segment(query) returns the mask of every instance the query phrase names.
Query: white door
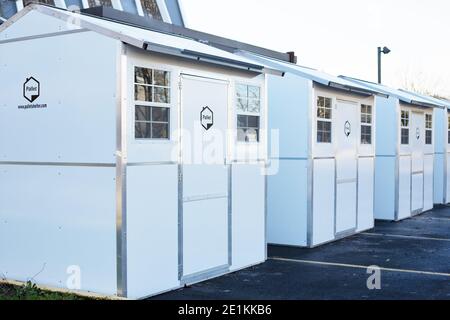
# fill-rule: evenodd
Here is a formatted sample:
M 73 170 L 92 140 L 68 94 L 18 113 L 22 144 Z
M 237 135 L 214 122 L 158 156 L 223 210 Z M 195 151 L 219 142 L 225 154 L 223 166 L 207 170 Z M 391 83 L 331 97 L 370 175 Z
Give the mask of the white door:
M 336 145 L 336 234 L 350 232 L 356 229 L 357 225 L 357 147 L 359 127 L 358 110 L 358 106 L 349 102 L 337 101 L 337 114 L 335 127 Z
M 412 152 L 412 180 L 411 209 L 412 213 L 417 213 L 422 211 L 424 207 L 424 152 L 425 132 L 424 113 L 412 112 L 412 128 L 411 132 L 412 138 L 411 144 Z
M 228 106 L 228 82 L 183 75 L 181 79 L 181 156 L 182 166 L 180 178 L 182 182 L 181 217 L 180 239 L 182 239 L 181 263 L 181 278 L 187 282 L 201 280 L 221 271 L 229 266 L 229 230 L 230 226 L 228 193 L 229 187 L 229 177 L 228 169 L 225 163 L 227 147 L 226 132 L 228 120 L 227 114 Z

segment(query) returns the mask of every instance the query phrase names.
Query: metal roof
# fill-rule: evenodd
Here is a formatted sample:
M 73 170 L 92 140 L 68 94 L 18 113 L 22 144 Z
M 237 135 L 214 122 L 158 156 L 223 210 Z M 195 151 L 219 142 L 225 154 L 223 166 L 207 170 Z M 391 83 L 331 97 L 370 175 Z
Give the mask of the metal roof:
M 443 99 L 439 99 L 434 97 L 421 94 L 409 91 L 403 89 L 399 89 L 400 91 L 405 92 L 423 99 L 428 100 L 433 103 L 440 104 L 449 109 L 450 109 L 450 101 L 445 100 Z
M 282 71 L 286 73 L 290 73 L 313 81 L 317 83 L 331 88 L 364 95 L 375 95 L 388 96 L 387 94 L 375 89 L 371 89 L 366 87 L 336 76 L 330 75 L 324 72 L 287 62 L 279 61 L 244 51 L 239 51 L 235 53 L 264 64 Z
M 384 85 L 363 80 L 344 76 L 341 75 L 340 78 L 347 80 L 366 87 L 371 89 L 380 91 L 390 96 L 394 96 L 402 102 L 413 105 L 422 107 L 435 108 L 442 108 L 445 106 L 442 104 L 436 103 L 429 100 L 402 90 L 398 89 L 391 88 Z
M 35 10 L 45 15 L 60 19 L 69 23 L 73 23 L 74 27 L 90 30 L 106 36 L 114 38 L 128 44 L 151 52 L 169 55 L 197 61 L 235 68 L 248 71 L 260 73 L 270 73 L 283 76 L 283 72 L 246 58 L 199 42 L 185 37 L 147 30 L 106 19 L 81 13 L 72 12 L 62 9 L 39 4 L 31 4 L 16 15 L 17 19 L 13 17 L 2 25 L 0 32 L 30 11 Z
M 81 10 L 82 12 L 92 16 L 102 17 L 101 18 L 136 27 L 153 31 L 160 32 L 192 39 L 197 41 L 232 53 L 238 50 L 243 50 L 280 60 L 291 62 L 296 58 L 294 53 L 289 53 L 279 52 L 272 50 L 225 38 L 199 31 L 168 23 L 154 19 L 150 19 L 125 12 L 109 7 L 100 7 L 90 8 Z

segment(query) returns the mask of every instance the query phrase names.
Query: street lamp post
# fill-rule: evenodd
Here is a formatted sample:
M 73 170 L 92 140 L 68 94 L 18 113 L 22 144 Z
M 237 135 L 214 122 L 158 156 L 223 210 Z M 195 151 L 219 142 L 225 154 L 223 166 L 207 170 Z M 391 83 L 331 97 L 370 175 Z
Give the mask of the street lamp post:
M 378 47 L 377 54 L 378 52 L 378 82 L 380 85 L 382 80 L 381 63 L 381 54 L 388 54 L 392 51 L 389 48 L 385 47 Z

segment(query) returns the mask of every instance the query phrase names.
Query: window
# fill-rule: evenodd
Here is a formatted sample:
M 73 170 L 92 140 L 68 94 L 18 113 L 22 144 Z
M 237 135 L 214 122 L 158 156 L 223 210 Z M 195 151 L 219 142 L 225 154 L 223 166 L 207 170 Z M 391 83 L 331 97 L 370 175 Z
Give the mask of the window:
M 160 139 L 158 140 L 170 139 L 170 106 L 167 105 L 170 103 L 170 72 L 166 71 L 145 68 L 139 67 L 135 67 L 135 78 L 134 82 L 136 106 L 135 107 L 135 139 Z
M 26 6 L 31 3 L 36 2 L 42 3 L 45 4 L 55 6 L 55 4 L 54 0 L 24 0 L 23 2 L 24 6 Z
M 250 85 L 238 84 L 236 86 L 237 112 L 237 128 L 238 132 L 237 137 L 238 141 L 243 142 L 259 142 L 260 134 L 260 123 L 261 101 L 261 91 L 260 87 Z
M 448 117 L 448 144 L 450 144 L 450 114 Z
M 8 19 L 12 16 L 17 12 L 16 3 L 16 1 L 8 0 L 0 0 L 0 17 L 5 18 L 3 19 Z
M 433 116 L 430 114 L 425 114 L 425 130 L 426 136 L 425 143 L 428 145 L 432 145 L 433 123 Z
M 372 106 L 370 105 L 366 105 L 362 104 L 361 107 L 361 144 L 368 144 L 368 145 L 372 144 Z
M 142 10 L 143 8 L 144 14 L 144 15 L 158 20 L 163 20 L 161 15 L 160 11 L 156 2 L 156 0 L 141 0 Z
M 169 117 L 170 109 L 165 107 L 141 106 L 137 105 L 135 108 L 135 139 L 169 139 Z
M 97 7 L 99 6 L 112 7 L 112 1 L 110 0 L 88 0 L 88 3 L 89 7 Z
M 237 127 L 238 131 L 238 141 L 247 142 L 259 142 L 260 117 L 256 116 L 238 115 L 238 123 Z
M 137 67 L 135 69 L 135 100 L 140 101 L 162 103 L 170 103 L 170 72 L 150 69 Z
M 409 135 L 410 131 L 409 129 L 410 115 L 409 111 L 403 111 L 402 109 L 401 114 L 401 144 L 404 145 L 409 145 Z
M 332 98 L 318 97 L 317 100 L 317 143 L 332 143 Z

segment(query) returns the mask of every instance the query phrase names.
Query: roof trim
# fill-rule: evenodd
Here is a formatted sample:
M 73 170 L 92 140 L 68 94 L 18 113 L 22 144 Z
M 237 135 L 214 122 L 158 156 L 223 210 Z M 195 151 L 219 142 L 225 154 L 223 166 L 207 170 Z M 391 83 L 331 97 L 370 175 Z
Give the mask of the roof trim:
M 175 25 L 156 20 L 134 15 L 109 7 L 94 7 L 80 10 L 83 13 L 101 19 L 110 20 L 115 22 L 148 30 L 188 38 L 217 48 L 226 51 L 233 53 L 238 50 L 244 50 L 282 61 L 289 62 L 291 58 L 290 54 L 280 52 L 229 39 L 222 37 Z
M 319 72 L 317 70 L 307 67 L 300 66 L 296 64 L 290 62 L 280 61 L 276 60 L 253 53 L 241 50 L 236 52 L 238 54 L 244 57 L 258 62 L 264 64 L 272 64 L 271 66 L 276 68 L 279 67 L 285 73 L 290 73 L 297 76 L 310 80 L 320 85 L 334 89 L 354 93 L 356 94 L 369 96 L 374 95 L 383 95 L 385 94 L 373 90 L 361 88 L 356 87 L 335 82 L 320 77 L 316 75 L 308 74 L 306 70 L 310 70 L 315 72 Z M 305 71 L 300 70 L 297 68 L 303 68 Z
M 90 22 L 85 19 L 78 19 L 78 26 L 83 29 L 87 29 L 107 37 L 113 38 L 140 49 L 157 53 L 165 54 L 188 59 L 221 66 L 258 73 L 268 73 L 280 76 L 285 74 L 281 71 L 277 70 L 273 68 L 269 68 L 264 65 L 259 65 L 248 63 L 241 61 L 213 55 L 207 55 L 200 53 L 196 53 L 174 47 L 169 47 L 155 43 L 148 42 L 144 40 L 129 36 L 121 32 L 114 31 L 106 27 Z M 45 15 L 50 16 L 65 21 L 67 20 L 68 15 L 84 15 L 90 18 L 109 21 L 109 20 L 96 16 L 92 16 L 88 14 L 71 12 L 67 10 L 45 5 L 32 3 L 18 13 L 6 22 L 0 26 L 0 32 L 4 30 L 30 11 L 35 10 Z M 167 36 L 176 37 L 178 35 L 169 34 Z M 117 21 L 110 21 L 112 23 L 121 24 Z M 190 41 L 196 41 L 191 39 L 186 39 Z M 139 28 L 140 27 L 132 26 L 131 27 Z
M 200 62 L 211 63 L 216 65 L 220 65 L 225 67 L 229 67 L 257 73 L 268 73 L 273 74 L 278 76 L 282 76 L 285 74 L 282 72 L 274 69 L 270 69 L 260 65 L 252 64 L 219 57 L 214 56 L 195 51 L 187 50 L 182 50 L 175 48 L 166 46 L 151 42 L 145 41 L 142 46 L 144 50 L 160 54 L 165 54 L 175 56 Z
M 403 89 L 400 89 L 398 90 L 414 96 L 430 101 L 430 103 L 438 103 L 443 105 L 440 105 L 444 108 L 450 108 L 450 101 L 448 101 L 430 96 L 423 94 L 421 94 Z
M 382 96 L 387 98 L 389 96 L 383 93 L 375 91 L 368 89 L 367 90 L 360 88 L 358 88 L 351 86 L 341 84 L 330 81 L 328 84 L 329 87 L 346 91 L 363 95 L 369 95 L 369 96 L 373 95 Z
M 384 85 L 364 80 L 356 78 L 341 75 L 338 77 L 345 79 L 349 81 L 353 81 L 369 87 L 375 86 L 376 87 L 382 87 L 378 90 L 385 92 L 389 96 L 394 96 L 400 101 L 404 103 L 409 104 L 414 106 L 432 108 L 446 108 L 442 105 L 440 105 L 429 102 L 416 100 L 407 98 L 395 93 L 389 93 L 384 87 L 397 91 L 403 92 L 403 93 L 421 98 L 421 97 L 413 93 L 409 92 L 405 90 L 392 88 L 384 86 Z
M 431 108 L 444 108 L 444 106 L 436 105 L 431 103 L 423 102 L 419 101 L 411 100 L 410 104 L 419 106 L 423 106 Z

